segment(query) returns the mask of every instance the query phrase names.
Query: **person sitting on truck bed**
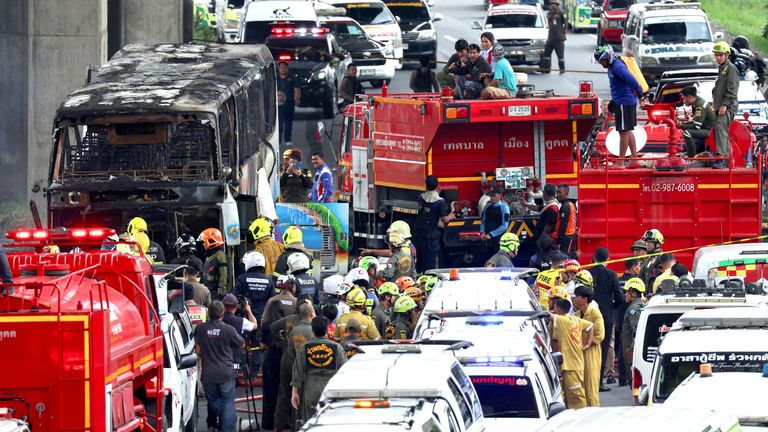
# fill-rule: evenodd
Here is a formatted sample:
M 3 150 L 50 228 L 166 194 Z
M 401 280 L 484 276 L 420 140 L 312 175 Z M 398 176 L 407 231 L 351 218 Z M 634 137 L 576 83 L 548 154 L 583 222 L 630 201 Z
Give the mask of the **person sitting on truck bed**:
M 489 194 L 490 198 L 490 202 L 485 206 L 482 212 L 480 229 L 481 237 L 487 241 L 487 250 L 494 254 L 499 248 L 500 238 L 506 231 L 509 225 L 510 219 L 510 211 L 508 206 L 502 198 L 502 191 L 498 188 L 494 188 Z
M 495 67 L 496 61 L 492 53 L 495 42 L 495 38 L 492 32 L 482 32 L 480 39 L 480 43 L 482 48 L 480 52 L 480 56 L 483 57 L 490 66 L 492 71 Z
M 339 94 L 342 98 L 344 107 L 354 102 L 356 94 L 365 94 L 361 84 L 357 77 L 357 67 L 355 63 L 350 63 L 347 67 L 347 73 L 343 78 L 339 88 Z
M 425 93 L 434 92 L 440 92 L 440 86 L 437 80 L 436 75 L 429 67 L 430 58 L 427 56 L 422 56 L 420 59 L 420 65 L 418 69 L 412 72 L 409 83 L 409 87 L 416 93 L 427 92 Z
M 460 99 L 475 99 L 479 98 L 484 86 L 483 80 L 481 74 L 493 73 L 491 67 L 485 59 L 480 56 L 480 47 L 476 44 L 470 44 L 468 50 L 469 62 L 466 69 L 467 73 L 458 76 L 457 88 L 455 95 Z
M 692 115 L 687 117 L 682 121 L 678 120 L 677 123 L 678 128 L 683 130 L 683 135 L 686 151 L 689 157 L 693 157 L 698 153 L 704 151 L 704 142 L 710 134 L 715 122 L 715 114 L 711 106 L 702 98 L 698 96 L 696 87 L 692 86 L 687 86 L 681 92 L 684 105 L 692 108 Z
M 454 88 L 455 84 L 455 77 L 456 69 L 461 66 L 460 61 L 461 59 L 466 57 L 469 45 L 465 39 L 458 39 L 454 45 L 455 53 L 450 57 L 443 70 L 437 73 L 437 79 L 441 86 Z
M 514 71 L 510 63 L 504 56 L 504 49 L 502 45 L 498 44 L 493 47 L 493 55 L 497 62 L 492 75 L 488 73 L 481 74 L 480 77 L 492 76 L 493 80 L 481 91 L 480 99 L 505 99 L 514 98 L 517 93 L 517 83 Z

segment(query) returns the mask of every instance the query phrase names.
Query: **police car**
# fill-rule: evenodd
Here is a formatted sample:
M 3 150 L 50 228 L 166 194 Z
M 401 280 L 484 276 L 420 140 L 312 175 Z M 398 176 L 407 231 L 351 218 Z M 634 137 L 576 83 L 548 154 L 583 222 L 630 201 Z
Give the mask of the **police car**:
M 522 5 L 505 4 L 491 7 L 482 25 L 478 22 L 473 22 L 472 29 L 491 31 L 494 35 L 498 44 L 504 46 L 505 56 L 513 65 L 536 65 L 540 64 L 548 36 L 548 31 L 546 17 L 541 7 L 530 5 Z
M 632 385 L 634 397 L 638 397 L 640 386 L 649 384 L 654 360 L 658 350 L 661 339 L 671 330 L 673 324 L 686 312 L 699 308 L 719 309 L 733 307 L 765 307 L 768 297 L 761 295 L 746 294 L 743 286 L 715 288 L 707 288 L 706 281 L 699 279 L 694 279 L 693 284 L 688 286 L 677 286 L 672 290 L 665 290 L 651 297 L 642 311 L 638 325 L 634 346 L 632 366 Z
M 325 386 L 316 414 L 305 423 L 301 430 L 308 431 L 358 431 L 365 430 L 388 431 L 483 431 L 483 412 L 476 392 L 469 377 L 464 372 L 452 352 L 472 345 L 465 342 L 427 345 L 423 344 L 391 344 L 381 341 L 373 341 L 369 343 L 361 343 L 361 351 L 344 364 Z
M 634 56 L 644 76 L 650 80 L 657 79 L 663 72 L 671 70 L 715 67 L 713 51 L 714 40 L 722 38 L 722 33 L 713 34 L 706 13 L 698 7 L 698 3 L 653 3 L 635 4 L 630 7 L 621 40 L 624 52 Z
M 656 404 L 663 403 L 677 387 L 691 375 L 699 370 L 700 365 L 706 363 L 711 365 L 712 371 L 720 375 L 732 372 L 762 372 L 764 364 L 768 364 L 768 307 L 735 307 L 731 308 L 701 309 L 687 312 L 681 316 L 664 337 L 658 349 L 648 385 L 641 386 L 639 402 Z

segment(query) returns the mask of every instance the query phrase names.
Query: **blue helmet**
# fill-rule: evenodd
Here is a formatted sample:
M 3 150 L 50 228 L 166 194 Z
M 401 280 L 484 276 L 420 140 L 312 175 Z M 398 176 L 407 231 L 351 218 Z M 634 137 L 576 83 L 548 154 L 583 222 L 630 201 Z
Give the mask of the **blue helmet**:
M 611 65 L 615 58 L 615 54 L 613 49 L 610 44 L 606 44 L 602 46 L 595 49 L 594 54 L 595 59 L 598 63 L 602 61 L 607 60 Z

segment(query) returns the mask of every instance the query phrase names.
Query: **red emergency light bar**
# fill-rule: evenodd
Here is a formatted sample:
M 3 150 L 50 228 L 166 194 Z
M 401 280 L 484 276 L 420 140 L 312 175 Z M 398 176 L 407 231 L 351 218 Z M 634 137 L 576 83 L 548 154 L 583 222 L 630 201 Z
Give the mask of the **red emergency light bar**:
M 283 27 L 274 27 L 270 30 L 272 34 L 278 36 L 290 36 L 296 34 L 313 34 L 317 35 L 329 33 L 329 28 L 314 27 L 316 28 L 305 28 Z
M 14 230 L 6 234 L 7 238 L 19 242 L 55 240 L 65 240 L 69 239 L 74 240 L 94 240 L 101 241 L 108 237 L 116 234 L 115 230 L 106 228 L 75 228 L 65 232 L 59 233 L 55 233 L 48 230 L 38 229 L 31 230 L 27 229 Z
M 281 61 L 289 61 L 293 60 L 293 56 L 290 54 L 281 54 L 278 56 L 278 60 Z

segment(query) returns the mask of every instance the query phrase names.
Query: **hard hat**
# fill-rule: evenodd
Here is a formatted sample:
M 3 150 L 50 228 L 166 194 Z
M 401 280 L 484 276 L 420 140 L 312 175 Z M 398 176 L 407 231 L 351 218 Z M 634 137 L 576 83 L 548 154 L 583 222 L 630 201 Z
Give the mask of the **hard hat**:
M 411 232 L 410 227 L 405 221 L 400 220 L 392 222 L 392 223 L 387 231 L 388 234 L 394 234 L 396 233 L 401 235 L 405 239 L 411 238 Z
M 270 219 L 263 217 L 259 217 L 254 220 L 249 227 L 250 232 L 255 240 L 268 236 L 270 236 L 273 234 L 274 224 Z
M 243 256 L 242 261 L 247 272 L 250 268 L 259 267 L 266 268 L 266 259 L 262 253 L 254 250 L 248 252 Z
M 129 221 L 127 229 L 128 232 L 133 235 L 137 232 L 148 232 L 148 227 L 147 223 L 143 218 L 139 217 L 135 217 Z
M 337 290 L 336 295 L 338 296 L 342 296 L 347 294 L 354 286 L 354 285 L 346 281 L 342 281 L 337 287 Z
M 660 245 L 664 244 L 664 238 L 660 231 L 657 229 L 650 229 L 645 232 L 643 236 L 643 240 L 648 241 L 656 242 Z
M 404 245 L 406 241 L 406 240 L 401 234 L 395 233 L 390 233 L 388 236 L 388 243 L 395 247 L 400 247 Z
M 615 54 L 613 48 L 609 43 L 604 45 L 596 48 L 593 54 L 595 59 L 598 63 L 602 61 L 607 60 L 611 65 L 615 58 Z
M 516 234 L 509 232 L 502 235 L 500 239 L 500 251 L 507 252 L 513 251 L 517 250 L 520 244 L 520 240 Z
M 360 260 L 358 266 L 359 267 L 367 271 L 370 267 L 371 266 L 378 267 L 379 263 L 378 259 L 376 257 L 370 256 L 363 256 Z
M 339 284 L 343 283 L 344 277 L 340 275 L 332 275 L 328 277 L 323 281 L 323 292 L 330 295 L 338 295 L 338 288 Z
M 416 286 L 412 286 L 404 291 L 403 294 L 405 296 L 411 297 L 414 301 L 419 302 L 424 300 L 425 296 L 423 292 L 417 287 Z
M 393 312 L 400 313 L 406 313 L 416 308 L 417 308 L 417 303 L 411 297 L 405 296 L 400 296 L 396 301 L 393 307 Z
M 417 278 L 416 283 L 419 286 L 421 286 L 427 283 L 427 282 L 432 276 L 427 274 L 423 274 Z
M 303 242 L 303 234 L 301 230 L 298 226 L 289 226 L 285 231 L 282 237 L 284 245 L 287 245 L 292 243 Z
M 569 299 L 569 297 L 568 293 L 565 289 L 565 288 L 560 286 L 556 286 L 550 290 L 549 293 L 549 299 L 557 298 L 564 299 Z
M 194 250 L 196 246 L 196 242 L 194 237 L 189 234 L 184 234 L 180 235 L 174 244 L 176 251 Z
M 634 242 L 630 249 L 631 250 L 639 248 L 647 251 L 647 246 L 643 240 L 638 240 Z
M 139 245 L 143 253 L 146 253 L 148 248 L 150 244 L 150 240 L 146 233 L 139 231 L 141 232 L 136 232 L 133 236 L 133 240 Z
M 594 279 L 592 275 L 588 270 L 584 269 L 577 272 L 574 278 L 576 284 L 584 285 L 590 287 L 594 287 Z
M 354 287 L 347 293 L 346 302 L 350 307 L 359 307 L 364 305 L 368 296 L 365 293 L 362 289 L 358 287 Z
M 399 289 L 397 285 L 391 282 L 385 282 L 378 288 L 377 292 L 379 296 L 388 295 L 386 294 L 398 296 L 400 294 Z
M 568 273 L 577 273 L 580 266 L 580 264 L 577 260 L 573 259 L 567 259 L 569 260 L 564 261 L 562 266 L 563 266 L 564 271 Z
M 555 286 L 558 273 L 556 270 L 547 270 L 538 274 L 534 284 L 541 289 L 545 290 L 549 290 Z
M 278 289 L 282 289 L 286 287 L 288 284 L 296 286 L 296 281 L 294 276 L 290 275 L 282 275 L 278 277 L 277 281 L 276 286 Z
M 60 253 L 60 248 L 56 245 L 46 245 L 45 247 L 44 245 L 42 252 L 45 253 L 52 254 L 56 254 Z
M 284 151 L 282 155 L 284 159 L 285 158 L 290 158 L 292 155 L 294 150 L 288 149 Z
M 205 249 L 211 249 L 223 245 L 224 243 L 222 234 L 220 230 L 216 228 L 207 228 L 201 232 L 197 240 L 202 242 Z
M 401 292 L 402 292 L 411 287 L 417 284 L 415 282 L 410 276 L 401 276 L 396 280 L 396 284 L 399 288 Z
M 424 287 L 425 292 L 428 293 L 435 288 L 439 279 L 437 276 L 431 276 L 427 281 Z
M 719 41 L 714 44 L 713 51 L 713 53 L 722 53 L 727 55 L 730 54 L 731 49 L 730 48 L 727 42 L 723 41 Z
M 626 291 L 630 291 L 628 290 L 633 289 L 641 293 L 645 293 L 646 289 L 645 284 L 640 278 L 634 277 L 626 281 L 623 288 Z
M 359 267 L 357 267 L 350 270 L 345 277 L 344 281 L 354 285 L 359 280 L 363 280 L 369 283 L 369 277 L 367 271 Z
M 304 252 L 295 252 L 288 256 L 287 260 L 287 265 L 289 273 L 293 274 L 300 271 L 305 270 L 309 270 L 311 265 L 309 259 Z

